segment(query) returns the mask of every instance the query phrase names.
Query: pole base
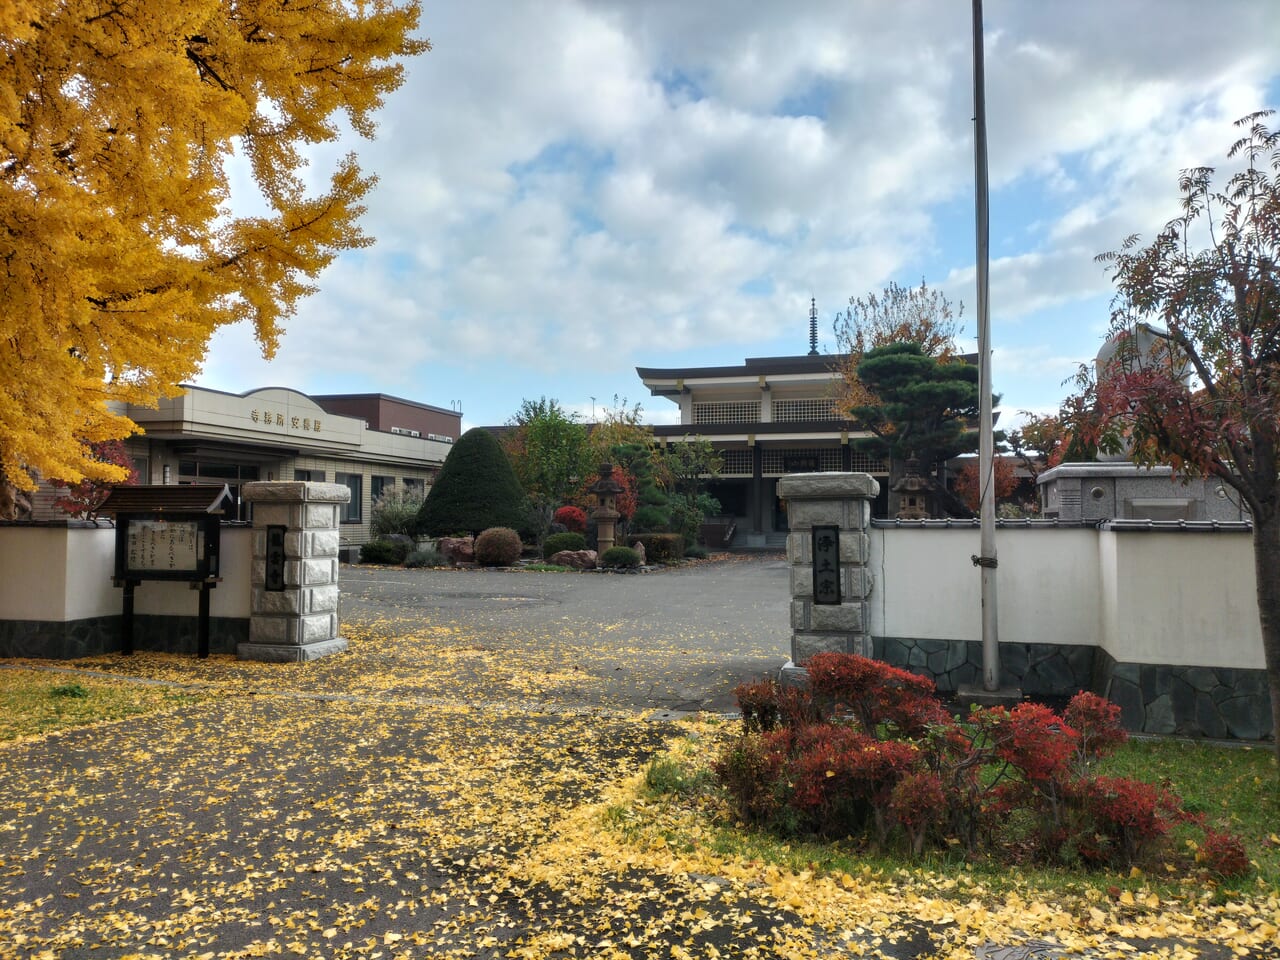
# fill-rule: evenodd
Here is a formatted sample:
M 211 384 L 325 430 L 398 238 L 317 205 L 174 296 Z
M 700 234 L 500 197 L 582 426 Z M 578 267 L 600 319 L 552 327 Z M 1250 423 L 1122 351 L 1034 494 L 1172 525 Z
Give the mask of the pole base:
M 1021 702 L 1023 698 L 1022 689 L 1014 687 L 1002 687 L 994 691 L 989 691 L 979 684 L 962 684 L 957 688 L 956 703 L 966 713 L 973 704 L 984 708 L 998 706 L 1010 708 Z

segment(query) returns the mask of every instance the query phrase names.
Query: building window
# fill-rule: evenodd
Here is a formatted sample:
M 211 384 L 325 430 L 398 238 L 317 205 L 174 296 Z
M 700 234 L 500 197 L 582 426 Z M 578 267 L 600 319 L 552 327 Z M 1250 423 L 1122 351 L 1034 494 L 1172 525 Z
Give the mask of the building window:
M 407 494 L 413 498 L 417 499 L 421 499 L 425 498 L 426 490 L 426 485 L 425 480 L 418 478 L 403 477 L 402 482 Z
M 227 484 L 236 506 L 227 508 L 223 519 L 230 520 L 248 521 L 252 519 L 251 505 L 244 503 L 240 498 L 240 485 L 245 482 L 258 481 L 260 473 L 259 465 L 253 464 L 241 464 L 211 461 L 179 461 L 178 480 L 179 484 Z
M 843 419 L 836 411 L 834 401 L 830 398 L 775 399 L 772 404 L 772 419 L 776 422 L 827 422 Z
M 325 482 L 325 471 L 321 470 L 314 470 L 294 469 L 294 480 L 298 482 Z
M 341 523 L 360 523 L 362 518 L 362 503 L 363 477 L 359 474 L 335 473 L 335 483 L 347 486 L 351 493 L 351 498 L 349 502 L 341 507 Z
M 752 449 L 729 449 L 720 451 L 722 463 L 721 475 L 751 475 L 753 470 Z
M 754 423 L 760 421 L 760 401 L 750 401 L 696 402 L 692 403 L 694 424 L 713 424 Z
M 792 448 L 765 448 L 762 452 L 762 474 L 779 476 L 789 473 L 825 472 L 841 471 L 841 451 L 839 447 L 802 449 Z
M 395 485 L 395 478 L 390 476 L 383 476 L 375 475 L 371 477 L 370 488 L 371 504 L 377 503 L 384 495 L 391 492 Z

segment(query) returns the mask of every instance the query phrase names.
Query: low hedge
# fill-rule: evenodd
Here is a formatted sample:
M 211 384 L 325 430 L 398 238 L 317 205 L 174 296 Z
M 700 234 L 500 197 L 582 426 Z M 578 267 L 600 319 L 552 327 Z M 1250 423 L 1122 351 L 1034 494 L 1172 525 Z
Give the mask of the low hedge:
M 378 539 L 363 544 L 360 548 L 360 563 L 398 565 L 402 564 L 412 549 L 413 543 L 383 539 Z
M 599 557 L 599 566 L 607 568 L 635 568 L 640 566 L 640 558 L 638 552 L 628 547 L 616 546 L 608 549 Z
M 574 551 L 584 550 L 586 546 L 586 539 L 583 534 L 575 532 L 562 532 L 549 535 L 544 540 L 542 552 L 544 558 L 549 558 L 559 552 L 567 550 Z
M 644 546 L 646 561 L 652 563 L 667 563 L 679 561 L 684 555 L 685 549 L 683 537 L 679 534 L 667 533 L 646 533 L 627 536 L 628 543 L 640 542 Z
M 404 566 L 413 568 L 448 566 L 448 562 L 441 553 L 433 549 L 418 549 L 410 553 L 403 562 Z

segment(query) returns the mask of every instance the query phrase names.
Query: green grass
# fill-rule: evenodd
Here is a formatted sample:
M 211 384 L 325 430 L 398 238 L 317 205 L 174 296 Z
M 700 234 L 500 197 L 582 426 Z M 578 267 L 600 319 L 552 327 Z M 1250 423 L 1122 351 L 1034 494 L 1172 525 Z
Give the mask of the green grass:
M 904 870 L 954 880 L 955 895 L 963 897 L 975 883 L 997 893 L 1015 890 L 1050 898 L 1057 894 L 1086 895 L 1101 888 L 1153 890 L 1167 898 L 1204 890 L 1204 878 L 1195 874 L 1189 829 L 1173 834 L 1165 856 L 1146 873 L 1075 870 L 1068 867 L 1012 866 L 994 859 L 968 857 L 961 847 L 930 852 L 915 862 L 893 850 L 882 853 L 860 838 L 832 840 L 780 835 L 736 823 L 708 770 L 719 736 L 680 741 L 649 765 L 636 807 L 612 809 L 606 824 L 627 838 L 642 834 L 646 820 L 677 850 L 700 844 L 722 855 L 770 864 L 795 872 L 807 869 L 835 873 L 892 875 Z M 1280 772 L 1273 752 L 1267 747 L 1226 746 L 1166 740 L 1132 741 L 1099 766 L 1098 773 L 1164 784 L 1182 797 L 1188 810 L 1205 814 L 1209 826 L 1228 829 L 1243 839 L 1255 868 L 1247 877 L 1217 881 L 1215 898 L 1280 888 Z M 684 819 L 664 815 L 663 804 L 684 809 Z M 723 732 L 729 736 L 737 735 L 736 723 Z M 689 813 L 697 825 L 690 828 Z
M 531 563 L 522 567 L 523 570 L 533 572 L 552 572 L 557 573 L 568 572 L 572 572 L 573 568 L 567 566 L 545 563 Z
M 0 669 L 0 742 L 171 709 L 201 699 L 199 695 L 165 686 L 144 685 L 121 680 L 82 676 L 68 681 L 63 675 L 44 671 Z

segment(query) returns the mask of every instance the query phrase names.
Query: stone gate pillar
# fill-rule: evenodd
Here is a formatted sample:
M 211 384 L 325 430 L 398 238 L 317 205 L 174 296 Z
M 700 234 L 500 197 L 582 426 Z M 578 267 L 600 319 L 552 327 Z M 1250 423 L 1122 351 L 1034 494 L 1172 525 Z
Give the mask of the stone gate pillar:
M 242 486 L 242 498 L 253 504 L 253 529 L 252 591 L 249 642 L 237 645 L 238 659 L 272 661 L 305 661 L 345 650 L 348 642 L 338 635 L 338 561 L 340 508 L 351 499 L 347 485 L 315 482 L 253 482 Z
M 801 668 L 814 653 L 835 652 L 872 656 L 872 645 L 868 630 L 867 601 L 874 585 L 868 568 L 870 504 L 880 491 L 876 479 L 865 473 L 833 473 L 790 474 L 778 480 L 778 493 L 787 503 L 788 528 L 787 555 L 790 566 L 792 646 L 792 663 Z

